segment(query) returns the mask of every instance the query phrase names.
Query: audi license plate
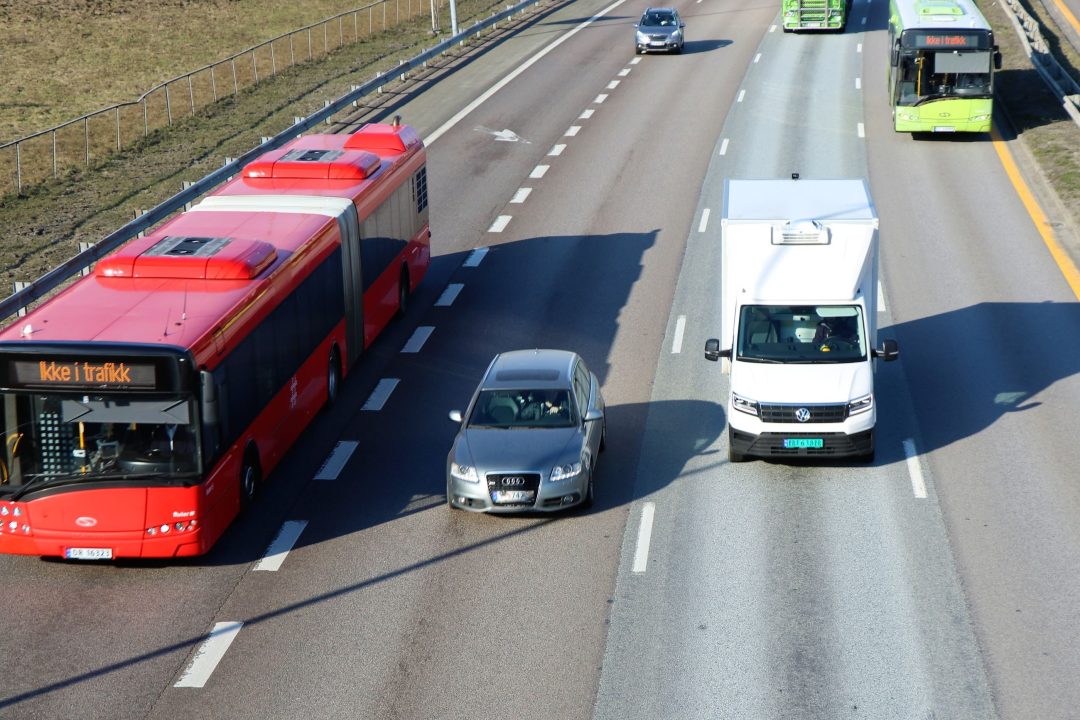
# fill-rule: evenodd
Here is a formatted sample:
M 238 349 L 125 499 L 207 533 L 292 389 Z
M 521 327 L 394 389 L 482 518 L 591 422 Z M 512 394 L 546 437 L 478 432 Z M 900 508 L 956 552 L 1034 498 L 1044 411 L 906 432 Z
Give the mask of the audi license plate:
M 823 448 L 823 438 L 785 438 L 783 442 L 784 448 L 789 449 L 798 449 L 807 448 L 818 449 Z
M 532 491 L 522 490 L 499 490 L 493 492 L 493 501 L 500 504 L 511 503 L 518 503 L 529 502 L 533 500 L 534 494 Z
M 111 548 L 68 548 L 64 551 L 66 559 L 85 560 L 108 560 L 113 558 L 113 552 Z

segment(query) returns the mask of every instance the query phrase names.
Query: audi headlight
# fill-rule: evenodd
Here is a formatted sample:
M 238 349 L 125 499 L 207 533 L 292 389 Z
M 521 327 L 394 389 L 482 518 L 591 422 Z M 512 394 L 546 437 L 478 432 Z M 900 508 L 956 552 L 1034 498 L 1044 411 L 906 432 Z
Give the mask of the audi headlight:
M 553 468 L 550 477 L 551 482 L 557 482 L 573 478 L 580 474 L 582 469 L 582 462 L 575 462 L 557 465 Z
M 865 412 L 871 409 L 873 405 L 873 397 L 871 393 L 867 395 L 859 398 L 848 403 L 848 417 Z
M 757 402 L 732 393 L 731 399 L 733 409 L 756 416 L 759 416 L 759 408 Z
M 456 479 L 467 482 L 475 483 L 479 483 L 479 477 L 475 467 L 467 465 L 462 465 L 452 461 L 450 468 L 450 475 Z

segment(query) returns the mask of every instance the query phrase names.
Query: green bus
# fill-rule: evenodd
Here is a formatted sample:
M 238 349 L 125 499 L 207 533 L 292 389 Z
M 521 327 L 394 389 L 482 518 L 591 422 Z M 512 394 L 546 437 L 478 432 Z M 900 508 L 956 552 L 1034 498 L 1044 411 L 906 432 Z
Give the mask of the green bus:
M 993 70 L 1001 68 L 1001 56 L 995 43 L 991 27 L 972 0 L 890 0 L 888 88 L 896 132 L 990 132 L 992 116 Z
M 843 31 L 846 25 L 851 0 L 782 0 L 782 8 L 781 12 L 784 32 L 789 32 L 801 30 L 830 30 Z

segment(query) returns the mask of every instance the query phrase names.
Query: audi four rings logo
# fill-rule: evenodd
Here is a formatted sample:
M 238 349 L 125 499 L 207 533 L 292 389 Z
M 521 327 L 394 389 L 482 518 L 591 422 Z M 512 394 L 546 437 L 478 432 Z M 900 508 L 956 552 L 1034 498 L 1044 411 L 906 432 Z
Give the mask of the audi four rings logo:
M 808 408 L 803 407 L 799 408 L 795 411 L 795 417 L 798 422 L 804 423 L 810 420 L 811 413 Z
M 97 524 L 97 520 L 94 518 L 86 516 L 82 516 L 75 519 L 75 524 L 81 527 L 88 528 L 95 526 Z
M 525 478 L 520 476 L 505 477 L 502 482 L 503 486 L 520 486 L 525 484 Z

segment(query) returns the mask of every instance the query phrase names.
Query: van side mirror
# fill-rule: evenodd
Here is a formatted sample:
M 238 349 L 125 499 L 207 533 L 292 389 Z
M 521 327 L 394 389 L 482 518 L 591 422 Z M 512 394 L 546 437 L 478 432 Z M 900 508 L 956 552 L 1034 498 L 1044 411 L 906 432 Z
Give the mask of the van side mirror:
M 874 349 L 872 353 L 874 357 L 879 358 L 886 362 L 896 360 L 899 355 L 898 343 L 892 339 L 884 339 L 882 349 Z
M 722 357 L 727 358 L 731 358 L 731 350 L 721 350 L 719 344 L 719 340 L 715 338 L 711 338 L 706 341 L 705 350 L 705 358 L 710 361 L 717 361 Z

